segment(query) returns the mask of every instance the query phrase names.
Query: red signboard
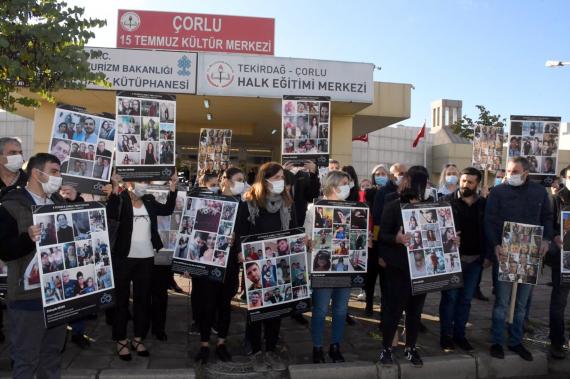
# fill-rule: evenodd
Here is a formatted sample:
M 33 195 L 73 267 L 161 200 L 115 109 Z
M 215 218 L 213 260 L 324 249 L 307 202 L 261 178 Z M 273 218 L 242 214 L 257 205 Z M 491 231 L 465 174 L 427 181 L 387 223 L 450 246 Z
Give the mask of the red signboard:
M 131 10 L 119 10 L 117 33 L 117 48 L 124 48 L 162 49 L 184 51 L 204 51 L 246 54 L 253 54 L 274 55 L 274 19 L 249 17 L 184 13 Z

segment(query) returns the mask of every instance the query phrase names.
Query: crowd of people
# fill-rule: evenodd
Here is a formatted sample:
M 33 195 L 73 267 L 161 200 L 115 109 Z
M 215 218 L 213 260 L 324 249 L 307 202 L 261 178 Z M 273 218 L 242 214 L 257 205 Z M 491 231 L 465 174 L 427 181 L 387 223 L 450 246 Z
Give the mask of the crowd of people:
M 234 166 L 219 172 L 206 170 L 196 185 L 215 194 L 234 198 L 238 205 L 234 230 L 224 232 L 229 249 L 226 272 L 224 283 L 192 276 L 192 330 L 200 335 L 199 349 L 195 359 L 204 365 L 209 362 L 211 331 L 216 328 L 215 354 L 220 361 L 233 360 L 225 341 L 231 329 L 232 300 L 247 281 L 253 291 L 278 284 L 286 276 L 305 278 L 299 267 L 285 264 L 264 267 L 255 262 L 265 253 L 279 261 L 281 245 L 278 241 L 274 251 L 264 252 L 251 246 L 241 252 L 240 238 L 254 234 L 279 232 L 303 226 L 308 237 L 305 242 L 309 252 L 316 241 L 311 240 L 313 225 L 327 225 L 326 216 L 314 210 L 314 199 L 320 198 L 332 201 L 356 201 L 367 204 L 370 214 L 368 247 L 363 236 L 359 243 L 368 250 L 366 279 L 361 297 L 366 303 L 365 314 L 372 316 L 376 283 L 379 278 L 382 344 L 378 352 L 381 365 L 393 365 L 393 342 L 401 317 L 405 311 L 405 357 L 416 367 L 424 364 L 417 348 L 425 295 L 412 293 L 410 270 L 426 264 L 424 256 L 408 255 L 408 247 L 436 241 L 434 234 L 405 233 L 401 205 L 444 201 L 451 205 L 456 232 L 442 237 L 448 250 L 458 247 L 459 259 L 463 275 L 463 287 L 442 291 L 439 309 L 441 349 L 446 350 L 474 351 L 466 332 L 472 299 L 481 296 L 479 286 L 483 269 L 492 267 L 494 302 L 492 314 L 491 357 L 504 359 L 504 346 L 529 362 L 534 357 L 523 345 L 524 324 L 532 299 L 533 285 L 519 283 L 512 324 L 506 322 L 513 283 L 499 279 L 499 265 L 504 263 L 503 226 L 506 221 L 543 227 L 543 235 L 537 248 L 541 258 L 552 266 L 552 291 L 550 311 L 550 352 L 553 358 L 565 358 L 563 346 L 565 342 L 564 313 L 570 287 L 560 281 L 560 212 L 570 205 L 570 170 L 563 170 L 558 183 L 548 189 L 530 179 L 531 163 L 524 157 L 508 160 L 505 171 L 498 171 L 492 187 L 483 186 L 482 172 L 472 167 L 461 168 L 449 163 L 442 169 L 439 187 L 432 186 L 428 170 L 421 166 L 406 167 L 403 163 L 374 166 L 370 177 L 359 181 L 355 169 L 330 159 L 327 175 L 321 176 L 314 162 L 264 163 L 257 171 L 246 174 Z M 121 360 L 130 361 L 133 353 L 144 358 L 151 355 L 144 342 L 150 331 L 157 340 L 166 341 L 167 290 L 171 286 L 172 274 L 168 261 L 159 263 L 158 252 L 164 246 L 157 229 L 158 217 L 171 215 L 176 207 L 177 175 L 171 177 L 166 202 L 160 202 L 150 193 L 146 182 L 126 182 L 117 174 L 111 175 L 111 184 L 105 187 L 107 219 L 118 223 L 117 239 L 109 246 L 100 240 L 80 253 L 72 248 L 42 250 L 39 259 L 45 273 L 73 264 L 81 267 L 80 259 L 98 261 L 112 259 L 112 270 L 99 270 L 95 277 L 85 277 L 81 271 L 46 284 L 46 289 L 27 290 L 20 276 L 36 255 L 36 242 L 49 244 L 49 238 L 73 241 L 74 232 L 64 214 L 49 225 L 32 225 L 32 206 L 84 201 L 73 187 L 62 184 L 60 160 L 55 155 L 39 153 L 28 159 L 25 170 L 21 142 L 14 138 L 0 138 L 0 257 L 8 268 L 8 291 L 6 302 L 10 323 L 9 332 L 12 345 L 13 377 L 59 377 L 66 330 L 65 326 L 44 328 L 41 290 L 55 300 L 90 293 L 94 287 L 109 288 L 114 282 L 116 305 L 105 314 L 116 343 L 116 353 Z M 312 316 L 310 321 L 313 363 L 327 362 L 324 350 L 325 320 L 330 308 L 333 316 L 327 357 L 330 362 L 346 361 L 341 351 L 346 324 L 353 322 L 347 308 L 352 288 L 312 288 Z M 256 371 L 281 370 L 286 367 L 277 350 L 281 327 L 281 317 L 247 322 L 243 339 Z M 208 233 L 179 242 L 177 254 L 209 255 Z M 72 321 L 73 341 L 85 349 L 84 320 Z M 276 303 L 296 295 L 286 291 L 272 293 L 265 302 Z M 336 261 L 334 271 L 346 271 L 350 262 Z M 101 214 L 94 214 L 92 223 L 104 226 Z M 130 318 L 135 326 L 130 340 L 126 328 Z M 314 271 L 326 261 L 314 255 Z M 254 305 L 262 300 L 260 292 L 249 300 Z M 309 323 L 303 315 L 292 316 L 299 323 Z M 406 221 L 406 227 L 414 228 L 415 217 Z M 450 222 L 451 214 L 441 214 L 442 220 Z M 337 227 L 337 236 L 346 232 Z M 239 268 L 247 261 L 243 274 Z M 0 342 L 3 337 L 0 317 Z M 505 328 L 510 332 L 505 342 Z

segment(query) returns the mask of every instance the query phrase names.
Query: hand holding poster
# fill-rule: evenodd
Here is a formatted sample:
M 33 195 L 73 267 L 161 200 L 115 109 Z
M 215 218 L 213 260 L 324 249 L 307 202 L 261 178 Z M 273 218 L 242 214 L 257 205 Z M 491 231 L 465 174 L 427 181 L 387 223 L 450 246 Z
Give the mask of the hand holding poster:
M 561 233 L 562 243 L 560 267 L 561 267 L 561 283 L 570 283 L 570 211 L 561 211 Z
M 40 225 L 41 235 L 36 244 L 39 261 L 37 265 L 41 284 L 45 323 L 47 327 L 63 324 L 86 315 L 96 312 L 98 308 L 104 308 L 114 305 L 114 287 L 109 240 L 106 222 L 106 211 L 103 204 L 96 202 L 85 202 L 72 204 L 35 206 L 33 210 L 34 225 Z
M 402 205 L 402 217 L 405 233 L 411 237 L 407 247 L 409 267 L 413 294 L 432 292 L 461 287 L 463 285 L 462 281 L 461 264 L 458 245 L 455 240 L 456 235 L 453 214 L 450 206 L 440 203 L 418 203 Z
M 308 279 L 307 253 L 305 243 L 306 235 L 301 228 L 285 231 L 247 236 L 242 239 L 242 251 L 245 259 L 243 264 L 247 293 L 248 317 L 254 321 L 302 313 L 310 309 L 310 297 Z
M 102 189 L 110 180 L 116 134 L 115 121 L 112 117 L 87 113 L 84 109 L 67 105 L 60 105 L 56 108 L 50 142 L 50 153 L 56 156 L 61 162 L 61 171 L 64 184 L 73 185 L 79 192 L 94 194 L 103 194 Z
M 498 259 L 499 261 L 499 280 L 503 281 L 521 283 L 536 285 L 537 283 L 540 266 L 540 256 L 539 252 L 542 241 L 543 227 L 539 226 L 509 222 L 504 222 L 503 237 L 501 248 Z
M 178 233 L 175 248 L 173 263 L 173 271 L 180 273 L 188 273 L 192 276 L 199 277 L 205 277 L 211 280 L 223 282 L 228 262 L 232 236 L 239 203 L 232 197 L 217 195 L 203 189 L 193 189 L 187 196 L 183 214 Z
M 368 224 L 368 207 L 364 204 L 356 202 L 323 200 L 318 200 L 314 205 L 312 238 L 313 242 L 312 251 L 312 266 L 311 279 L 313 288 L 338 287 L 361 287 L 364 282 L 364 277 L 367 270 Z
M 117 92 L 116 102 L 118 137 L 116 141 L 117 151 L 116 163 L 117 167 L 117 173 L 127 180 L 169 180 L 175 169 L 176 145 L 175 141 L 176 131 L 176 97 L 172 95 L 164 95 L 128 92 Z
M 480 170 L 488 170 L 494 172 L 502 168 L 502 160 L 504 137 L 503 126 L 491 126 L 476 124 L 474 130 L 472 166 Z
M 201 129 L 200 134 L 198 157 L 198 177 L 206 173 L 216 173 L 221 174 L 229 167 L 231 146 L 232 130 L 228 129 Z

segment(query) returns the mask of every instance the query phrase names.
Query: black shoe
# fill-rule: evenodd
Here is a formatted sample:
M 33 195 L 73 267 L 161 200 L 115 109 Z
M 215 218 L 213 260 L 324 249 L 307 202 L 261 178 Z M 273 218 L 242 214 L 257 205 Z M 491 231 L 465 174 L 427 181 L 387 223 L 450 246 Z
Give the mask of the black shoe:
M 219 360 L 223 362 L 227 362 L 232 361 L 232 357 L 228 351 L 225 344 L 220 344 L 216 346 L 216 354 Z
M 455 344 L 453 340 L 450 336 L 441 336 L 440 340 L 440 344 L 441 348 L 444 352 L 448 352 L 456 350 L 455 349 Z
M 339 344 L 335 343 L 330 345 L 329 354 L 330 359 L 335 363 L 341 362 L 345 362 L 344 358 L 340 352 Z
M 389 366 L 393 365 L 392 350 L 392 349 L 388 348 L 390 349 L 385 349 L 381 351 L 379 359 L 380 363 L 385 366 Z
M 209 347 L 203 346 L 201 346 L 199 351 L 195 357 L 195 361 L 201 364 L 205 365 L 208 363 L 210 350 Z
M 426 333 L 428 330 L 426 326 L 420 321 L 419 326 L 419 332 L 422 333 Z
M 87 338 L 82 334 L 72 334 L 71 339 L 72 342 L 82 349 L 87 349 L 91 344 L 88 338 Z
M 531 353 L 521 344 L 514 346 L 509 346 L 508 349 L 516 353 L 523 359 L 527 361 L 533 361 L 533 357 Z
M 308 325 L 308 321 L 304 318 L 303 314 L 295 314 L 290 317 L 298 323 L 302 325 Z
M 346 318 L 346 323 L 350 326 L 354 326 L 356 323 L 354 319 L 351 315 L 347 313 Z
M 167 335 L 166 333 L 162 331 L 163 332 L 158 332 L 154 333 L 155 339 L 161 341 L 167 341 Z
M 126 361 L 130 361 L 132 360 L 132 356 L 129 350 L 128 341 L 127 341 L 124 343 L 117 341 L 117 343 L 119 347 L 117 350 L 117 354 L 121 360 Z M 128 353 L 126 354 L 121 354 L 125 349 Z
M 131 342 L 131 348 L 136 352 L 138 356 L 143 357 L 149 357 L 150 355 L 149 351 L 147 350 L 146 349 L 142 341 L 139 340 L 139 341 L 133 339 Z M 139 346 L 141 346 L 145 349 L 143 350 L 138 350 Z
M 2 330 L 0 328 L 0 343 L 3 343 L 5 340 L 5 336 Z
M 480 290 L 477 290 L 473 297 L 481 301 L 489 301 L 489 298 L 484 295 Z
M 365 309 L 364 314 L 366 316 L 373 316 L 373 307 L 367 305 Z
M 500 359 L 504 359 L 504 350 L 502 346 L 498 344 L 493 344 L 490 349 L 490 355 L 495 358 Z
M 549 352 L 550 350 L 550 355 L 555 359 L 565 359 L 566 355 L 565 351 L 562 345 L 558 345 L 552 344 L 550 346 Z
M 423 366 L 423 362 L 420 356 L 415 347 L 406 347 L 404 351 L 406 355 L 406 359 L 411 362 L 413 366 L 417 367 L 421 367 Z
M 315 364 L 321 363 L 325 363 L 325 359 L 324 354 L 322 347 L 313 347 L 313 363 L 317 363 Z
M 454 338 L 453 341 L 459 348 L 467 352 L 471 352 L 475 350 L 474 349 L 473 347 L 466 338 L 459 339 Z

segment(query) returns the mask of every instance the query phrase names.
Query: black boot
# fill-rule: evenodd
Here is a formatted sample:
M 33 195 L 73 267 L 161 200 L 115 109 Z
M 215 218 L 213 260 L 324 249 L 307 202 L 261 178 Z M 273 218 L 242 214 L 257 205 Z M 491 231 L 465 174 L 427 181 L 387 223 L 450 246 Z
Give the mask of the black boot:
M 325 360 L 323 351 L 322 347 L 313 347 L 313 363 L 325 363 Z
M 335 343 L 330 345 L 329 354 L 329 356 L 333 362 L 333 363 L 344 362 L 345 360 L 341 353 L 340 352 L 339 344 Z

